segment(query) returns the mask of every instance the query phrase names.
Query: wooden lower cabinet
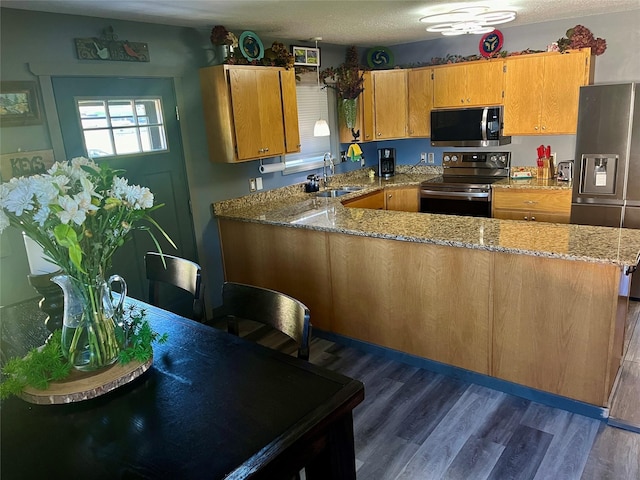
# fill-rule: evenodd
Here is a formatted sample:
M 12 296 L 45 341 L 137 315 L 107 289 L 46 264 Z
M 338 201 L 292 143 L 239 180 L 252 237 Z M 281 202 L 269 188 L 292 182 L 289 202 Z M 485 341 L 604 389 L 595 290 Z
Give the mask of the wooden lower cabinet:
M 489 298 L 490 252 L 329 233 L 329 244 L 334 317 L 332 324 L 335 333 L 489 375 Z M 463 297 L 455 292 L 464 292 Z
M 312 325 L 324 330 L 332 331 L 331 321 L 332 317 L 331 286 L 328 257 L 326 233 L 296 228 L 284 228 L 276 226 L 219 219 L 219 227 L 224 266 L 225 280 L 255 285 L 280 291 L 300 300 L 310 309 Z
M 385 204 L 387 210 L 414 212 L 419 212 L 420 208 L 419 190 L 419 186 L 409 186 L 411 187 L 391 188 L 385 188 Z
M 492 217 L 501 219 L 535 221 L 558 223 L 570 223 L 571 199 L 572 193 L 570 189 L 555 190 L 551 189 L 524 189 L 494 188 L 492 194 Z
M 618 266 L 511 254 L 496 254 L 494 258 L 493 311 L 493 336 L 492 355 L 493 373 L 495 377 L 596 405 L 606 406 L 619 363 L 614 352 L 622 347 L 620 322 L 624 326 L 624 316 L 617 319 L 619 270 Z
M 379 190 L 368 194 L 363 195 L 353 199 L 343 201 L 342 203 L 345 207 L 354 208 L 362 208 L 377 209 L 381 210 L 385 209 L 385 198 L 383 190 Z
M 311 310 L 311 322 L 316 328 L 483 374 L 532 388 L 606 408 L 622 356 L 628 297 L 619 294 L 621 268 L 613 265 L 427 244 L 230 220 L 218 219 L 226 279 L 279 290 L 301 300 Z
M 383 209 L 397 211 L 418 212 L 420 208 L 419 195 L 419 186 L 409 186 L 411 187 L 387 188 L 360 196 L 356 198 L 343 201 L 342 204 L 346 207 L 355 208 Z

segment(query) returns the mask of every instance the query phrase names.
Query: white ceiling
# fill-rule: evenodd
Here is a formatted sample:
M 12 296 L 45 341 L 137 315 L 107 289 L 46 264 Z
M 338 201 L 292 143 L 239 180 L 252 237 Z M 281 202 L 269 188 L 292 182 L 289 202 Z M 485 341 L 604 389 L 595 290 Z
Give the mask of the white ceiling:
M 561 19 L 640 9 L 640 0 L 477 0 L 466 2 L 454 2 L 443 0 L 408 1 L 402 0 L 373 1 L 367 0 L 226 0 L 1 0 L 2 7 L 108 18 L 207 29 L 219 23 L 238 34 L 246 30 L 257 31 L 260 35 L 284 41 L 306 41 L 317 36 L 327 43 L 366 47 L 397 44 L 437 38 L 439 34 L 428 33 L 418 19 L 423 16 L 472 5 L 486 5 L 494 9 L 507 8 L 516 10 L 518 18 L 508 26 L 515 26 Z

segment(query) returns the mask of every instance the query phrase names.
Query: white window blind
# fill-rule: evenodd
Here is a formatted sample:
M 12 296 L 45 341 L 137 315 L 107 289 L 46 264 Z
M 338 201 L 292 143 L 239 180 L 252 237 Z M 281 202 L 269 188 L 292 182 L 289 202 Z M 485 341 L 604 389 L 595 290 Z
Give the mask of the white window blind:
M 324 154 L 331 151 L 331 136 L 319 137 L 313 137 L 313 131 L 315 123 L 318 119 L 322 118 L 328 121 L 330 126 L 333 122 L 329 120 L 327 88 L 322 88 L 317 85 L 315 72 L 301 75 L 301 81 L 298 82 L 296 87 L 298 114 L 299 129 L 301 148 L 300 153 L 285 155 L 286 170 L 290 172 L 316 168 L 321 165 Z

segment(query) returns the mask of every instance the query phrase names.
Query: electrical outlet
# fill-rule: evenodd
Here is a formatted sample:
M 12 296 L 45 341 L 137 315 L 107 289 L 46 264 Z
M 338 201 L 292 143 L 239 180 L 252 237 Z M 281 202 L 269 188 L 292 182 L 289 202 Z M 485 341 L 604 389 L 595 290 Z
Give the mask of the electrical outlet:
M 257 190 L 262 190 L 263 188 L 263 186 L 262 177 L 257 177 L 256 180 L 256 186 Z
M 250 178 L 249 180 L 250 192 L 254 192 L 257 190 L 256 183 L 256 179 L 254 178 Z
M 420 155 L 420 162 L 422 163 L 426 163 L 427 157 L 427 156 L 426 152 L 422 152 Z
M 428 164 L 435 164 L 434 152 L 429 152 L 428 155 Z

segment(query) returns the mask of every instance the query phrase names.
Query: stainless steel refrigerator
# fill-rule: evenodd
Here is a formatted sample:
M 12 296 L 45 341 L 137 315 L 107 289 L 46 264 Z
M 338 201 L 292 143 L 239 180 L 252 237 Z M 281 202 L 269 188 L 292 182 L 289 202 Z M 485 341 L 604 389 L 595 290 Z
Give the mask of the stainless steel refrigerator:
M 572 198 L 571 223 L 640 229 L 640 93 L 637 88 L 639 83 L 606 84 L 581 87 L 580 94 L 574 168 L 574 180 Z M 631 291 L 631 297 L 640 298 L 640 273 L 635 273 Z

